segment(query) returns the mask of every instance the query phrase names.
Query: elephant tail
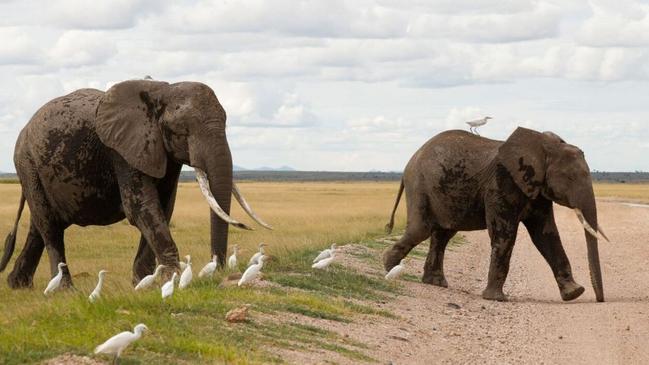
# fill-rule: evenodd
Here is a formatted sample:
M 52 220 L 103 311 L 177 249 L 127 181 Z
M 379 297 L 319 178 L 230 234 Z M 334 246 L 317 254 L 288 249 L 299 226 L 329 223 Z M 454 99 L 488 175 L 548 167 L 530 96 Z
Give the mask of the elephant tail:
M 404 188 L 404 182 L 402 177 L 398 193 L 396 199 L 395 204 L 392 211 L 389 223 L 385 226 L 385 230 L 387 234 L 393 233 L 392 232 L 394 224 L 394 219 Z
M 5 243 L 4 251 L 2 257 L 0 261 L 0 272 L 4 271 L 9 261 L 13 254 L 15 247 L 16 236 L 19 222 L 24 208 L 25 202 L 25 198 L 24 194 L 21 194 L 21 198 L 17 215 L 14 226 L 11 232 L 7 236 Z

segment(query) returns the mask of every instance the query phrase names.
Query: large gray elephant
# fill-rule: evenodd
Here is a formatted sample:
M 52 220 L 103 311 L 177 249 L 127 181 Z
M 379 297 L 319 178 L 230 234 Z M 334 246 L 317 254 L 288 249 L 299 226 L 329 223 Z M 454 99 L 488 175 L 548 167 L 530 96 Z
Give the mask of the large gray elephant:
M 510 259 L 520 221 L 525 225 L 533 242 L 553 271 L 562 299 L 567 301 L 578 298 L 585 290 L 574 281 L 570 264 L 562 245 L 553 214 L 553 202 L 574 209 L 584 226 L 592 284 L 598 301 L 604 301 L 604 297 L 598 249 L 597 230 L 603 235 L 599 227 L 590 171 L 582 151 L 551 132 L 541 133 L 519 127 L 505 142 L 492 140 L 461 131 L 446 131 L 432 138 L 415 153 L 406 166 L 390 221 L 386 228 L 391 231 L 394 224 L 394 216 L 402 193 L 405 188 L 407 203 L 407 225 L 404 236 L 384 254 L 384 266 L 388 270 L 396 266 L 417 244 L 430 237 L 430 247 L 424 267 L 422 282 L 444 287 L 448 285 L 443 271 L 444 252 L 448 241 L 459 231 L 481 230 L 487 228 L 491 239 L 491 255 L 487 286 L 482 295 L 486 300 L 507 300 L 502 290 L 508 273 Z
M 125 218 L 139 229 L 141 237 L 133 268 L 133 282 L 154 271 L 156 261 L 165 266 L 165 277 L 178 268 L 178 251 L 170 232 L 168 224 L 173 211 L 178 180 L 182 165 L 194 166 L 202 189 L 211 207 L 211 251 L 223 264 L 226 256 L 229 224 L 244 228 L 249 228 L 229 217 L 232 193 L 254 220 L 267 227 L 252 211 L 233 183 L 231 154 L 226 136 L 226 114 L 212 89 L 202 83 L 192 82 L 170 83 L 144 80 L 132 80 L 116 84 L 105 92 L 93 89 L 82 89 L 51 101 L 40 108 L 21 132 L 16 144 L 14 161 L 22 187 L 22 196 L 15 227 L 7 237 L 4 253 L 0 263 L 0 271 L 4 270 L 14 250 L 18 223 L 25 201 L 29 204 L 31 215 L 30 227 L 25 245 L 8 278 L 9 285 L 14 288 L 31 286 L 33 276 L 43 251 L 47 247 L 52 275 L 56 272 L 58 262 L 66 262 L 64 246 L 64 230 L 71 225 L 109 225 Z M 71 285 L 70 274 L 65 268 L 63 285 Z

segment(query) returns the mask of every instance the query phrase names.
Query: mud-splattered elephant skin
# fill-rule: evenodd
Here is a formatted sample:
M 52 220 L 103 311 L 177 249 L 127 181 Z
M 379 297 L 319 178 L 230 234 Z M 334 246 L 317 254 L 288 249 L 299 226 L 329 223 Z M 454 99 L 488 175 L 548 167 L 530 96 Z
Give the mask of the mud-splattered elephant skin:
M 116 84 L 105 92 L 93 89 L 82 89 L 50 101 L 38 110 L 21 132 L 16 143 L 14 161 L 22 188 L 22 196 L 16 227 L 25 202 L 30 206 L 31 220 L 26 242 L 7 280 L 12 288 L 29 287 L 43 251 L 47 249 L 53 276 L 59 262 L 65 262 L 64 230 L 71 225 L 109 225 L 125 218 L 142 233 L 133 268 L 134 282 L 153 271 L 157 261 L 165 266 L 165 277 L 178 268 L 178 251 L 170 232 L 168 223 L 173 211 L 178 178 L 183 163 L 205 171 L 213 197 L 225 213 L 229 213 L 233 187 L 231 154 L 225 132 L 226 114 L 212 89 L 202 83 L 192 82 L 169 83 L 145 80 L 131 80 Z M 223 264 L 227 248 L 228 224 L 211 212 L 211 250 Z M 0 269 L 4 271 L 14 250 L 16 235 L 15 227 L 7 239 Z M 65 267 L 63 285 L 71 286 L 70 272 Z
M 389 270 L 400 262 L 413 248 L 424 240 L 430 239 L 430 247 L 424 267 L 422 282 L 444 287 L 448 286 L 444 273 L 444 254 L 447 243 L 457 232 L 487 229 L 491 240 L 491 254 L 487 285 L 482 294 L 483 298 L 493 300 L 506 300 L 503 290 L 519 225 L 522 221 L 534 244 L 551 268 L 563 300 L 572 300 L 584 293 L 584 288 L 574 281 L 570 263 L 564 251 L 554 218 L 552 202 L 575 209 L 584 221 L 585 232 L 592 283 L 598 301 L 603 301 L 604 297 L 596 234 L 592 228 L 598 229 L 597 212 L 589 169 L 582 151 L 551 132 L 542 133 L 519 127 L 506 141 L 491 140 L 458 130 L 444 132 L 427 141 L 412 157 L 406 167 L 388 228 L 390 232 L 394 223 L 394 216 L 402 193 L 405 189 L 407 204 L 407 225 L 403 237 L 386 251 L 383 258 L 385 269 Z

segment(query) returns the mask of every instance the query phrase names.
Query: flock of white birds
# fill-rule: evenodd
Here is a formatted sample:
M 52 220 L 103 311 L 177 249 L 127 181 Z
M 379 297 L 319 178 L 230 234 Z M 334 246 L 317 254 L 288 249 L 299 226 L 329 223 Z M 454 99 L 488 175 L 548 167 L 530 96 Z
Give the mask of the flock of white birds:
M 114 362 L 117 362 L 125 348 L 141 337 L 144 331 L 149 329 L 143 324 L 137 324 L 132 332 L 124 331 L 112 337 L 102 344 L 96 347 L 95 354 L 106 354 L 114 356 Z M 259 275 L 267 258 L 265 254 L 266 243 L 260 243 L 257 252 L 249 259 L 248 266 L 237 283 L 239 287 L 252 283 Z M 313 261 L 312 268 L 321 270 L 329 267 L 336 258 L 337 247 L 334 242 L 331 247 L 320 252 Z M 191 256 L 187 255 L 184 262 L 180 262 L 181 272 L 177 285 L 180 290 L 187 288 L 193 279 Z M 135 291 L 139 291 L 153 287 L 165 265 L 158 265 L 152 274 L 145 276 L 135 287 Z M 68 266 L 62 262 L 58 264 L 58 273 L 50 280 L 43 294 L 48 295 L 59 289 L 63 276 L 63 267 Z M 163 283 L 160 288 L 163 302 L 174 294 L 175 285 L 178 274 L 174 272 L 170 280 Z M 87 299 L 92 303 L 100 299 L 105 276 L 107 271 L 102 269 L 98 274 L 98 283 Z M 213 255 L 211 261 L 204 266 L 198 274 L 199 278 L 212 277 L 217 268 L 217 256 Z M 385 276 L 385 280 L 395 280 L 401 275 L 405 268 L 403 259 L 400 264 L 391 269 Z M 227 259 L 228 269 L 237 270 L 239 249 L 238 245 L 234 245 L 233 254 Z

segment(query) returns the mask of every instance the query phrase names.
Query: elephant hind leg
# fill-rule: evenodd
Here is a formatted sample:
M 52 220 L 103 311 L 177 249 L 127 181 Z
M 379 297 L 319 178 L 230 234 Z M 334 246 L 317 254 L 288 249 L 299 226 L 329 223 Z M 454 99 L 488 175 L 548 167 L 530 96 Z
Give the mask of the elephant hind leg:
M 15 289 L 19 288 L 32 287 L 33 277 L 43 252 L 44 248 L 44 242 L 40 234 L 32 222 L 26 241 L 25 245 L 22 250 L 15 263 L 12 271 L 8 277 L 8 283 L 10 287 Z
M 452 230 L 434 229 L 430 239 L 430 246 L 424 268 L 424 273 L 422 278 L 422 282 L 442 287 L 448 287 L 448 284 L 445 278 L 444 271 L 444 255 L 446 247 L 449 241 L 457 232 Z
M 418 223 L 416 224 L 409 223 L 405 232 L 399 241 L 394 244 L 391 248 L 384 253 L 383 258 L 384 268 L 388 271 L 400 263 L 401 260 L 416 246 L 431 236 L 431 231 L 428 225 Z

